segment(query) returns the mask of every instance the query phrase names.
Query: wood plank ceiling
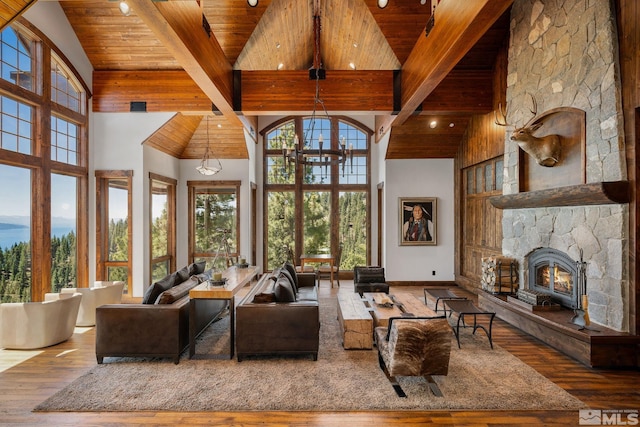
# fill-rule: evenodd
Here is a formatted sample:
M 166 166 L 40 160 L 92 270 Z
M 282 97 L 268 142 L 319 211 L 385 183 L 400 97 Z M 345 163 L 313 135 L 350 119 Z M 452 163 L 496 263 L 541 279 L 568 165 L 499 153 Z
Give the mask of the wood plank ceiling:
M 248 90 L 258 76 L 276 82 L 288 73 L 307 73 L 314 63 L 314 52 L 318 49 L 327 77 L 335 76 L 335 82 L 325 90 L 351 93 L 354 100 L 366 98 L 367 92 L 357 93 L 357 86 L 372 88 L 371 80 L 383 77 L 390 100 L 394 92 L 392 73 L 414 63 L 425 41 L 425 26 L 431 14 L 431 0 L 390 0 L 386 9 L 379 9 L 375 0 L 260 0 L 254 9 L 243 0 L 172 0 L 166 1 L 128 0 L 133 12 L 128 17 L 119 12 L 117 0 L 60 0 L 60 4 L 94 68 L 93 111 L 123 111 L 130 101 L 146 100 L 149 111 L 175 111 L 176 115 L 144 143 L 178 158 L 201 158 L 207 145 L 205 116 L 210 115 L 210 149 L 219 158 L 248 158 L 244 133 L 255 136 L 256 117 L 237 109 L 238 83 Z M 381 123 L 390 124 L 391 132 L 387 158 L 434 158 L 453 157 L 471 115 L 489 113 L 493 108 L 493 69 L 497 55 L 507 39 L 510 0 L 476 0 L 471 7 L 467 0 L 440 0 L 435 13 L 436 23 L 433 32 L 449 37 L 438 28 L 441 13 L 443 23 L 469 9 L 476 14 L 465 26 L 479 34 L 473 43 L 452 44 L 455 55 L 448 52 L 441 53 L 445 64 L 429 75 L 420 75 L 413 96 L 421 93 L 420 87 L 434 87 L 420 104 L 417 113 L 408 110 L 403 101 L 402 120 L 396 120 L 391 102 L 374 111 L 365 102 L 363 108 L 376 115 L 377 137 L 389 131 Z M 252 115 L 301 114 L 312 107 L 313 99 L 308 100 L 308 108 L 292 103 L 303 87 L 295 87 L 288 76 L 290 90 L 280 104 L 289 105 L 289 109 L 251 111 Z M 5 25 L 25 10 L 33 1 L 0 0 L 0 23 Z M 202 36 L 195 27 L 201 26 L 202 14 L 211 28 L 211 37 Z M 318 47 L 314 42 L 314 15 L 320 16 L 321 30 Z M 211 107 L 221 111 L 222 115 L 211 116 Z M 428 125 L 434 119 L 439 123 L 435 129 Z M 233 83 L 232 69 L 240 79 Z M 464 28 L 452 28 L 462 35 Z M 339 87 L 351 78 L 349 86 Z

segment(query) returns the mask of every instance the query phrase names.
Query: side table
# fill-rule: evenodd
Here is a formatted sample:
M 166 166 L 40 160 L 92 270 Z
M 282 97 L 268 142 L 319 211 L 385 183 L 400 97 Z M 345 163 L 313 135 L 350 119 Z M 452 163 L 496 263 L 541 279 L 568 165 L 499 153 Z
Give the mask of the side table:
M 456 313 L 458 317 L 456 326 L 453 330 L 457 340 L 458 347 L 460 348 L 460 341 L 459 337 L 460 329 L 460 324 L 462 321 L 463 327 L 467 327 L 463 318 L 468 315 L 473 315 L 473 334 L 475 334 L 476 330 L 480 328 L 480 329 L 484 330 L 489 340 L 491 348 L 493 349 L 492 338 L 492 323 L 495 316 L 495 312 L 487 312 L 480 309 L 473 304 L 472 301 L 466 299 L 462 300 L 458 299 L 459 300 L 447 300 L 445 303 L 451 311 Z M 489 318 L 489 325 L 488 329 L 483 325 L 478 324 L 477 319 L 478 316 L 484 316 Z

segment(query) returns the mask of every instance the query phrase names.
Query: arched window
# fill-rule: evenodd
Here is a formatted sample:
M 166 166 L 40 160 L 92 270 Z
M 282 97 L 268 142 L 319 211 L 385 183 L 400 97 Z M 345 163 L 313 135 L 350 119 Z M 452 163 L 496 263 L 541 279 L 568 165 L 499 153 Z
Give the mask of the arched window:
M 337 249 L 342 245 L 341 270 L 350 270 L 356 265 L 367 265 L 370 258 L 370 155 L 369 144 L 372 132 L 361 124 L 344 117 L 321 118 L 314 121 L 307 117 L 289 117 L 275 123 L 262 131 L 264 143 L 264 195 L 265 265 L 270 269 L 282 263 L 292 252 L 296 265 L 301 253 L 337 253 Z M 296 135 L 298 150 L 306 150 L 306 156 L 299 155 L 297 161 L 292 153 L 296 148 Z M 332 156 L 329 151 L 345 153 L 345 161 L 341 162 L 342 156 Z M 322 154 L 318 144 L 322 133 Z
M 0 183 L 0 200 L 12 202 L 0 204 L 0 271 L 4 272 L 0 278 L 0 301 L 42 301 L 46 292 L 56 292 L 63 287 L 87 286 L 88 277 L 87 252 L 88 228 L 87 206 L 88 170 L 87 134 L 88 89 L 61 52 L 45 36 L 22 18 L 0 32 Z

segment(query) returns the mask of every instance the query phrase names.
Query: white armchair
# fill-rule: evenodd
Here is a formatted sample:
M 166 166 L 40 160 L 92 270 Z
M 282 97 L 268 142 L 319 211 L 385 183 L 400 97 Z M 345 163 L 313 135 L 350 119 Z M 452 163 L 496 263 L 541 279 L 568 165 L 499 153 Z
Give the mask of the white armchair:
M 24 350 L 40 348 L 51 346 L 67 340 L 73 333 L 82 295 L 78 293 L 74 294 L 63 295 L 58 298 L 42 302 L 10 303 L 0 304 L 0 348 L 11 349 L 20 349 Z
M 124 286 L 124 282 L 120 281 L 96 281 L 92 288 L 63 288 L 60 290 L 62 294 L 77 293 L 81 293 L 83 296 L 77 318 L 76 326 L 85 327 L 94 326 L 96 322 L 96 308 L 105 304 L 114 304 L 121 303 L 122 295 Z M 54 299 L 56 294 L 46 294 L 45 301 L 51 295 Z

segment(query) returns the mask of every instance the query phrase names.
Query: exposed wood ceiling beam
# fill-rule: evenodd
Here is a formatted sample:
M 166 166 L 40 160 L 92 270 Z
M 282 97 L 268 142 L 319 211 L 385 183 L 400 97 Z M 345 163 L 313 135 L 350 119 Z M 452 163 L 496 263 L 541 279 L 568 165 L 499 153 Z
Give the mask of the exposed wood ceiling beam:
M 169 50 L 187 73 L 209 98 L 220 112 L 227 118 L 232 125 L 244 125 L 233 109 L 233 77 L 232 66 L 228 61 L 213 34 L 207 34 L 202 25 L 202 9 L 197 2 L 174 1 L 166 2 L 151 2 L 147 0 L 129 0 L 130 5 L 163 45 Z
M 149 112 L 171 112 L 178 111 L 205 114 L 211 111 L 211 102 L 202 90 L 184 70 L 170 71 L 163 70 L 149 71 L 117 71 L 95 71 L 93 75 L 93 84 L 94 92 L 92 100 L 94 112 L 128 112 L 132 101 L 145 101 Z M 283 114 L 310 112 L 313 108 L 313 101 L 315 94 L 315 80 L 309 80 L 308 71 L 243 71 L 240 77 L 242 92 L 240 100 L 243 113 L 250 115 Z M 327 109 L 334 112 L 365 113 L 390 113 L 393 108 L 393 72 L 384 70 L 378 71 L 354 71 L 328 70 L 327 79 L 320 82 L 320 95 Z
M 400 125 L 413 115 L 418 107 L 431 93 L 480 38 L 507 9 L 514 0 L 448 0 L 440 3 L 435 10 L 434 17 L 435 24 L 427 37 L 420 37 L 402 68 L 401 82 L 402 100 L 402 108 L 397 116 L 376 116 L 376 134 L 378 139 L 390 129 L 392 125 Z
M 270 114 L 289 114 L 313 111 L 316 81 L 308 79 L 310 74 L 306 71 L 242 71 L 242 110 L 247 114 L 253 115 Z M 319 80 L 319 95 L 328 111 L 336 113 L 353 114 L 389 113 L 393 111 L 393 70 L 366 71 L 326 70 L 326 80 Z M 318 104 L 317 109 L 323 108 Z

